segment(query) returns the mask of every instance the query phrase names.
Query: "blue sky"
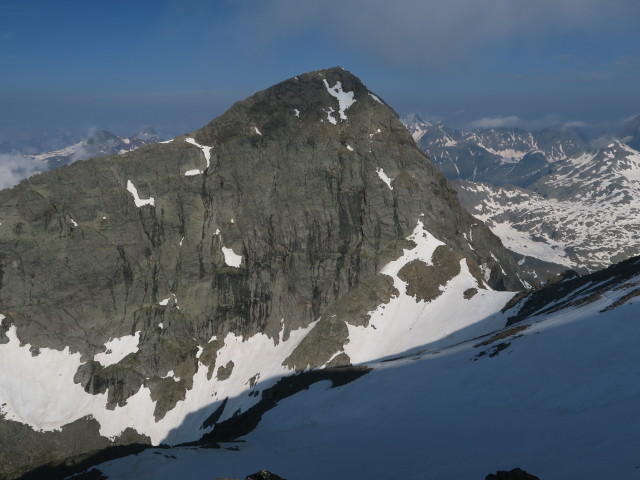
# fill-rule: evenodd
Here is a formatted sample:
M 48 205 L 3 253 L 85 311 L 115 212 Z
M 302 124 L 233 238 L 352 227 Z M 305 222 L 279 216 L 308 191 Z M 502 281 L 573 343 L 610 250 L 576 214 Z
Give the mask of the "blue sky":
M 150 125 L 169 135 L 198 128 L 242 98 L 299 73 L 339 65 L 359 76 L 370 89 L 380 95 L 400 113 L 419 112 L 427 119 L 440 119 L 456 127 L 503 125 L 539 128 L 553 124 L 586 125 L 594 129 L 611 130 L 626 119 L 640 113 L 640 0 L 399 0 L 322 0 L 119 1 L 101 2 L 65 0 L 55 1 L 0 0 L 0 140 L 65 129 L 106 129 L 125 134 Z

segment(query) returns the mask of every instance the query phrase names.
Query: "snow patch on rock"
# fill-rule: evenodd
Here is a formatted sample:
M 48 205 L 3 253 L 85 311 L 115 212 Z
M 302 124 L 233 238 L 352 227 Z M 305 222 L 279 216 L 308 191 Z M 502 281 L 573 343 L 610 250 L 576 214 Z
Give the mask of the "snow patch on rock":
M 378 168 L 377 167 L 376 172 L 381 180 L 388 186 L 390 190 L 393 190 L 392 181 L 394 179 L 392 179 L 386 175 L 386 174 L 382 168 Z
M 348 119 L 345 112 L 349 107 L 355 103 L 354 92 L 345 92 L 342 87 L 342 83 L 339 81 L 331 88 L 329 84 L 326 79 L 323 79 L 324 84 L 329 94 L 337 99 L 339 103 L 339 115 L 341 120 L 346 120 Z M 336 123 L 334 118 L 332 123 Z
M 211 149 L 214 147 L 200 145 L 196 140 L 188 136 L 185 140 L 186 142 L 191 144 L 201 149 L 205 158 L 206 162 L 206 168 L 208 169 L 210 165 L 211 153 Z
M 229 266 L 239 268 L 242 262 L 242 256 L 237 254 L 230 248 L 222 246 L 222 250 L 224 257 L 225 264 Z
M 133 335 L 128 335 L 123 337 L 111 339 L 104 344 L 106 351 L 94 355 L 94 360 L 106 367 L 107 366 L 116 364 L 128 355 L 137 352 L 140 338 L 140 331 L 138 331 Z
M 135 205 L 139 208 L 147 205 L 154 206 L 155 202 L 153 197 L 146 199 L 142 199 L 140 198 L 136 188 L 132 182 L 128 179 L 127 186 L 127 190 L 130 192 L 134 199 Z
M 381 104 L 383 104 L 379 97 L 378 97 L 374 94 L 370 92 L 367 94 L 377 102 Z

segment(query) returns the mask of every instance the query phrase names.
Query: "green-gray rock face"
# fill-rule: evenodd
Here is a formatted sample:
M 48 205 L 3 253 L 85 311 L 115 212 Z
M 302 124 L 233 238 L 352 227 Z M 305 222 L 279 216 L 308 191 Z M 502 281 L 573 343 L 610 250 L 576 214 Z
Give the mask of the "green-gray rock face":
M 521 289 L 514 261 L 491 232 L 461 208 L 453 188 L 419 150 L 395 113 L 350 73 L 337 67 L 294 77 L 238 103 L 203 128 L 167 143 L 147 146 L 130 153 L 79 162 L 31 178 L 8 190 L 0 191 L 0 335 L 0 354 L 3 348 L 30 348 L 34 359 L 65 354 L 78 360 L 68 388 L 83 388 L 87 397 L 104 398 L 104 408 L 118 412 L 148 391 L 155 421 L 170 420 L 174 406 L 189 403 L 199 366 L 206 367 L 206 380 L 225 384 L 246 373 L 236 349 L 233 360 L 221 354 L 233 338 L 246 347 L 241 356 L 258 355 L 254 363 L 265 361 L 249 346 L 252 338 L 267 338 L 274 346 L 288 344 L 305 327 L 310 333 L 277 364 L 293 369 L 350 363 L 349 356 L 340 350 L 348 338 L 348 325 L 366 325 L 369 312 L 398 293 L 389 277 L 379 271 L 414 243 L 407 240 L 420 218 L 428 232 L 448 246 L 439 261 L 456 263 L 441 269 L 420 265 L 405 274 L 409 278 L 427 272 L 434 277 L 412 291 L 416 298 L 437 296 L 438 288 L 458 272 L 461 258 L 481 282 L 495 289 Z M 68 455 L 82 453 L 83 442 L 58 436 Z M 17 474 L 51 459 L 44 457 L 13 464 Z M 224 400 L 215 385 L 211 403 L 198 425 Z M 257 370 L 247 377 L 247 390 L 266 380 Z M 21 418 L 10 403 L 3 413 L 9 421 Z M 32 415 L 32 429 L 49 428 L 38 423 L 43 415 Z M 86 429 L 86 437 L 95 437 L 95 429 Z M 162 435 L 149 433 L 153 442 Z

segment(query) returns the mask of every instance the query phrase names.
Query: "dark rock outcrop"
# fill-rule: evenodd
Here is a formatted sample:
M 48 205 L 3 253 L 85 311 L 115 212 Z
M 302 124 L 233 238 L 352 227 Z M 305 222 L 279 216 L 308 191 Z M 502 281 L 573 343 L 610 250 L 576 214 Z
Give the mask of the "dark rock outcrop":
M 245 480 L 287 480 L 278 475 L 270 472 L 266 470 L 263 470 L 247 476 Z M 216 478 L 216 480 L 238 480 L 231 478 Z
M 285 479 L 276 474 L 270 472 L 266 470 L 261 470 L 261 471 L 253 474 L 246 477 L 246 480 L 285 480 Z
M 513 314 L 508 317 L 507 325 L 512 325 L 538 315 L 549 314 L 573 307 L 587 305 L 598 300 L 611 291 L 627 291 L 628 293 L 606 307 L 604 311 L 614 309 L 626 303 L 640 294 L 640 290 L 634 282 L 628 283 L 630 279 L 640 274 L 640 257 L 635 257 L 585 276 L 577 276 L 575 272 L 569 271 L 558 277 L 557 281 L 551 282 L 543 287 L 518 294 L 504 307 L 503 312 L 512 309 Z
M 510 471 L 499 471 L 495 474 L 490 474 L 485 477 L 485 480 L 540 480 L 539 477 L 530 474 L 519 468 L 515 468 Z

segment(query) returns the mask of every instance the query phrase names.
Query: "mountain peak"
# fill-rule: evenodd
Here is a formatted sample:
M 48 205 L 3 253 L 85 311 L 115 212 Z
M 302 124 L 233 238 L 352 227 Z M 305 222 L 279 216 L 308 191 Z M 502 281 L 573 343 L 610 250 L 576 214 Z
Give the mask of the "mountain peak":
M 0 194 L 1 299 L 12 299 L 0 332 L 0 358 L 24 359 L 29 368 L 4 370 L 15 390 L 3 397 L 5 417 L 25 425 L 24 445 L 39 445 L 37 429 L 59 429 L 75 420 L 90 435 L 158 444 L 191 441 L 259 401 L 260 394 L 281 376 L 304 370 L 361 363 L 436 342 L 457 341 L 476 320 L 486 329 L 487 305 L 501 306 L 512 293 L 495 291 L 522 289 L 518 266 L 489 229 L 463 209 L 451 185 L 418 148 L 394 112 L 355 76 L 339 67 L 299 75 L 242 100 L 198 131 L 123 154 L 95 158 L 36 176 Z M 59 359 L 65 373 L 42 385 L 39 364 L 51 355 Z M 78 406 L 52 419 L 48 407 L 53 392 L 72 392 L 55 400 L 57 406 Z M 21 410 L 24 390 L 30 392 L 29 412 Z M 440 314 L 450 308 L 461 309 L 453 318 Z M 0 465 L 14 455 L 0 452 Z M 18 258 L 20 269 L 5 262 Z M 45 354 L 31 358 L 38 348 Z
M 376 119 L 379 123 L 387 121 L 398 115 L 376 95 L 367 89 L 358 77 L 340 67 L 334 67 L 298 75 L 277 84 L 233 105 L 227 112 L 193 134 L 198 141 L 209 142 L 223 141 L 228 134 L 253 134 L 257 131 L 263 136 L 267 137 L 285 129 L 293 128 L 298 129 L 302 126 L 319 125 L 328 131 L 332 128 L 357 128 L 362 125 L 362 121 Z

